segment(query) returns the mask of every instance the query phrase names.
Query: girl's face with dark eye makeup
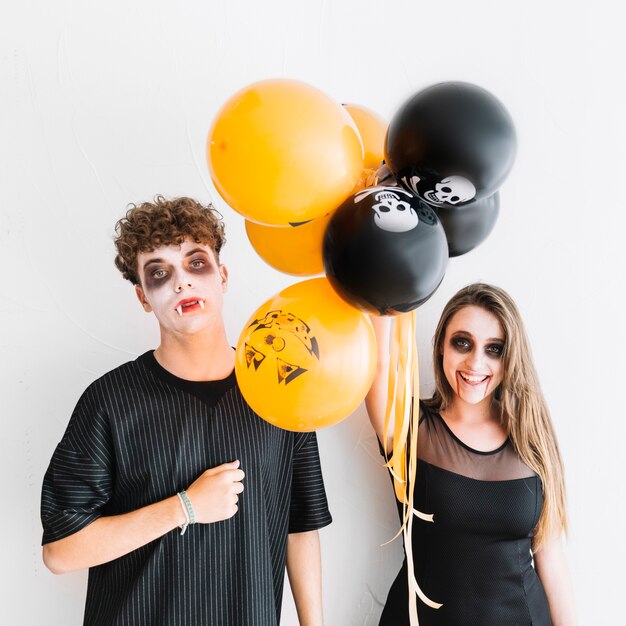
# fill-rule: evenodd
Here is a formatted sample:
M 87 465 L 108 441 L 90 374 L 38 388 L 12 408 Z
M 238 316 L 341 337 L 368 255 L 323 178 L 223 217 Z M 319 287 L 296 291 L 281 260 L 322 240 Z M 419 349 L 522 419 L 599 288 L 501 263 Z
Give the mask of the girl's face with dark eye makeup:
M 491 396 L 503 379 L 503 354 L 505 346 L 504 332 L 497 317 L 486 309 L 476 306 L 467 306 L 456 312 L 448 322 L 442 348 L 444 373 L 448 382 L 459 400 L 472 404 L 476 404 Z

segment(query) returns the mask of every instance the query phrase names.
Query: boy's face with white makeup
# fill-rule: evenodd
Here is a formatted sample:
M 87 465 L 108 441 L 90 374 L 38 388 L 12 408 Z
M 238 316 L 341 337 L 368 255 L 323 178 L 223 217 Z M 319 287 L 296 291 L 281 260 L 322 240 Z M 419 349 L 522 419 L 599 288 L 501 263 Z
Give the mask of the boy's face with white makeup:
M 172 245 L 162 246 L 150 252 L 142 252 L 137 255 L 137 271 L 141 284 L 136 286 L 136 293 L 146 312 L 154 312 L 161 327 L 161 331 L 173 334 L 194 334 L 222 320 L 223 295 L 227 282 L 227 268 L 219 264 L 213 250 L 210 246 L 185 239 L 181 245 Z

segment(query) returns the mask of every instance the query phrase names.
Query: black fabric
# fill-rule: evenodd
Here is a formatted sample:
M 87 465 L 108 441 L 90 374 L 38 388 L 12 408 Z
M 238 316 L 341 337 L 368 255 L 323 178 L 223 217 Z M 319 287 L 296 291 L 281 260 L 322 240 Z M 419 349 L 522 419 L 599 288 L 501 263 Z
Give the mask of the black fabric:
M 412 543 L 416 579 L 423 592 L 432 600 L 444 604 L 440 609 L 432 609 L 418 600 L 419 626 L 547 626 L 551 624 L 546 597 L 532 563 L 531 546 L 533 532 L 540 515 L 543 503 L 540 479 L 520 460 L 510 441 L 490 452 L 475 451 L 458 439 L 438 414 L 429 412 L 423 404 L 419 428 L 417 476 L 414 491 L 414 507 L 421 512 L 434 515 L 434 523 L 414 517 Z M 409 626 L 407 564 L 406 559 L 390 590 L 380 621 L 380 626 Z M 440 467 L 432 463 L 434 458 L 448 468 Z M 398 502 L 399 515 L 403 510 Z
M 45 543 L 61 539 L 85 527 L 100 516 L 125 513 L 166 498 L 189 486 L 204 470 L 238 458 L 246 475 L 237 513 L 231 518 L 217 523 L 192 525 L 182 537 L 178 528 L 121 558 L 90 569 L 84 623 L 89 625 L 246 626 L 273 626 L 279 624 L 288 532 L 300 532 L 320 528 L 331 522 L 324 489 L 315 433 L 294 433 L 280 429 L 259 418 L 246 404 L 232 375 L 223 381 L 183 384 L 157 364 L 151 352 L 123 365 L 94 382 L 81 397 L 44 478 L 41 509 Z
M 227 391 L 236 385 L 236 378 L 234 369 L 226 378 L 220 380 L 204 381 L 191 381 L 177 377 L 161 366 L 156 359 L 153 351 L 149 351 L 140 357 L 146 367 L 155 375 L 165 382 L 195 396 L 210 406 L 214 406 Z

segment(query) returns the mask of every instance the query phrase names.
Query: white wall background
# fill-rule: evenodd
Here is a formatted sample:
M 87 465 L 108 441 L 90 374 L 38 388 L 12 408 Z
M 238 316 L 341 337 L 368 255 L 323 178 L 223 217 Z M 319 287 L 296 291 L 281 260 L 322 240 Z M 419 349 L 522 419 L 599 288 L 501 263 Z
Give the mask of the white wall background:
M 81 622 L 87 575 L 52 576 L 40 559 L 39 495 L 43 474 L 80 393 L 97 376 L 157 344 L 157 325 L 145 315 L 113 265 L 112 227 L 129 202 L 148 200 L 157 193 L 213 199 L 226 216 L 229 241 L 224 257 L 232 273 L 226 309 L 229 336 L 234 343 L 245 320 L 270 295 L 296 280 L 271 270 L 255 255 L 245 237 L 242 218 L 224 206 L 209 181 L 204 154 L 206 131 L 219 106 L 238 88 L 265 77 L 290 77 L 312 83 L 338 100 L 366 105 L 389 118 L 408 95 L 434 82 L 459 79 L 478 83 L 501 97 L 516 121 L 519 138 L 518 160 L 503 189 L 501 217 L 489 240 L 472 253 L 452 261 L 442 287 L 419 312 L 419 341 L 424 394 L 430 390 L 430 339 L 443 304 L 460 287 L 479 278 L 505 287 L 516 298 L 526 321 L 543 387 L 552 410 L 566 466 L 572 525 L 568 550 L 582 624 L 623 624 L 624 559 L 624 390 L 626 333 L 623 310 L 626 276 L 624 259 L 626 142 L 623 17 L 612 1 L 497 2 L 493 0 L 376 3 L 365 0 L 291 2 L 111 0 L 105 3 L 35 0 L 3 4 L 0 25 L 0 258 L 1 443 L 0 453 L 1 621 L 6 624 L 72 625 Z M 331 626 L 374 625 L 400 560 L 399 543 L 381 547 L 395 532 L 397 522 L 392 493 L 362 409 L 348 420 L 319 434 L 324 472 L 334 523 L 322 531 L 326 622 Z M 297 624 L 287 586 L 283 625 Z

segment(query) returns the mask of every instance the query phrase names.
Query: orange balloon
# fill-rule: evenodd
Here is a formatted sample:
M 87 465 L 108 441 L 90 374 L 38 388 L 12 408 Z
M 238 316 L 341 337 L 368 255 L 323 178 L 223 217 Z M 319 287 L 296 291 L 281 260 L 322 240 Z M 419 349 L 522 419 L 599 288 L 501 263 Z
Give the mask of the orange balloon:
M 325 231 L 332 214 L 324 216 L 296 226 L 270 226 L 257 224 L 246 220 L 245 226 L 249 241 L 261 258 L 274 268 L 285 273 L 300 276 L 316 275 L 324 272 L 322 248 Z
M 230 98 L 218 113 L 209 133 L 207 144 L 207 158 L 212 179 L 219 193 L 230 206 L 249 220 L 265 224 L 280 225 L 306 221 L 325 215 L 341 204 L 349 195 L 363 167 L 363 146 L 355 124 L 344 108 L 319 90 L 302 82 L 284 79 L 274 79 L 256 83 L 245 88 Z
M 376 345 L 372 327 L 368 317 L 349 305 L 336 294 L 326 279 L 322 277 L 308 280 L 292 285 L 263 304 L 252 316 L 241 334 L 237 347 L 235 371 L 238 383 L 245 400 L 259 416 L 278 427 L 295 431 L 311 431 L 334 424 L 351 414 L 364 398 L 371 385 L 376 364 Z
M 384 158 L 384 143 L 388 124 L 381 116 L 367 108 L 359 105 L 349 104 L 342 105 L 348 112 L 356 124 L 362 139 L 365 151 L 364 168 L 370 168 L 377 169 L 380 165 Z

